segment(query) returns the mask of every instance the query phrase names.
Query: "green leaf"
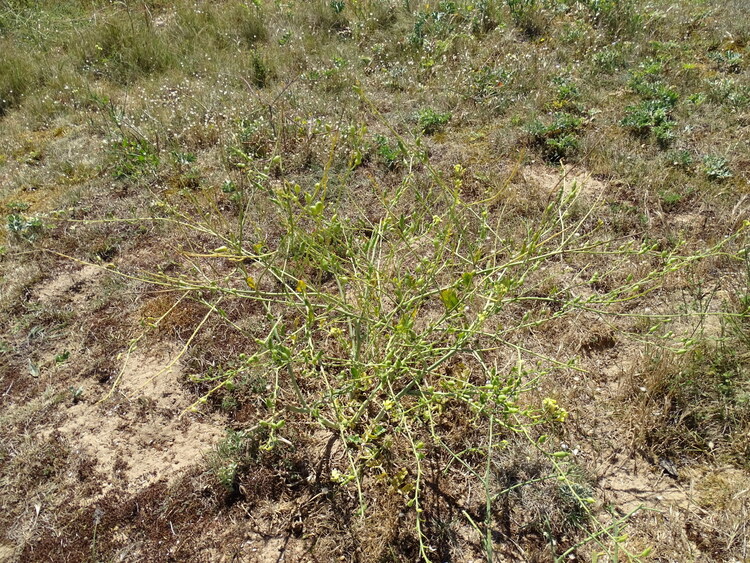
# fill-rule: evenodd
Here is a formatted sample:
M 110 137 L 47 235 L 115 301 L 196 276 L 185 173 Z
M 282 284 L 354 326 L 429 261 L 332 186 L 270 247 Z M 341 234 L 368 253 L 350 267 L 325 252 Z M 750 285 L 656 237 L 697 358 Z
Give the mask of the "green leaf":
M 467 289 L 471 287 L 473 282 L 473 279 L 475 275 L 475 272 L 466 272 L 461 275 L 461 280 L 463 284 Z
M 446 308 L 447 312 L 453 309 L 459 304 L 459 300 L 455 290 L 453 289 L 445 289 L 440 292 L 440 298 Z
M 58 364 L 66 362 L 69 358 L 70 357 L 70 353 L 67 349 L 63 352 L 55 356 L 55 362 Z

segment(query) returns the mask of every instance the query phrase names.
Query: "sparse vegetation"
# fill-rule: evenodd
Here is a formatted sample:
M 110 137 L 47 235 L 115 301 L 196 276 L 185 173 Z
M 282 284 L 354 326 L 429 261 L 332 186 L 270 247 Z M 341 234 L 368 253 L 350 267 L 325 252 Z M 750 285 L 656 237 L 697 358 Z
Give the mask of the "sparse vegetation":
M 646 368 L 646 395 L 644 409 L 649 415 L 644 422 L 641 446 L 651 454 L 661 459 L 677 460 L 684 456 L 709 459 L 746 468 L 749 460 L 746 436 L 750 423 L 747 356 L 746 305 L 740 295 L 738 302 L 725 304 L 731 307 L 720 320 L 720 339 L 707 336 L 703 328 L 687 349 L 676 358 L 658 353 L 652 355 Z
M 1 557 L 16 560 L 181 560 L 254 559 L 384 561 L 741 560 L 750 541 L 741 518 L 750 501 L 740 484 L 748 478 L 749 397 L 747 240 L 750 83 L 746 2 L 565 0 L 385 1 L 53 2 L 6 2 L 0 6 L 0 198 L 6 227 L 0 235 L 0 354 Z

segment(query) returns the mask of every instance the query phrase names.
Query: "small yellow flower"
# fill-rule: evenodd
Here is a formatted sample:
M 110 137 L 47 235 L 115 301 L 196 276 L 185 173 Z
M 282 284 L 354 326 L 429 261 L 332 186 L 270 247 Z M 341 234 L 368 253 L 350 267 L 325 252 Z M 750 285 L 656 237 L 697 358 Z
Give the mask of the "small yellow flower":
M 542 402 L 543 410 L 551 420 L 555 420 L 559 422 L 565 422 L 569 414 L 566 410 L 558 405 L 557 401 L 551 398 L 545 398 Z

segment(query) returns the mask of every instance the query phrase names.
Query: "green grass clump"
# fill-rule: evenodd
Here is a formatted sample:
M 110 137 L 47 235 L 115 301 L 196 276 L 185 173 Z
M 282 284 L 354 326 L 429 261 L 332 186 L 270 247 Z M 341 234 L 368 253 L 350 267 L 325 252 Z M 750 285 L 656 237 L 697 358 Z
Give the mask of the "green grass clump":
M 82 70 L 97 78 L 106 78 L 124 84 L 129 83 L 144 76 L 163 71 L 176 63 L 175 44 L 164 34 L 141 20 L 134 21 L 121 16 L 97 24 L 88 30 L 81 41 L 72 47 L 78 51 L 79 63 Z
M 525 34 L 532 39 L 540 36 L 546 31 L 549 21 L 544 11 L 544 7 L 543 2 L 536 0 L 506 0 L 511 19 L 516 26 Z
M 643 15 L 638 9 L 635 2 L 631 0 L 585 0 L 581 3 L 589 10 L 589 16 L 596 25 L 606 29 L 609 34 L 614 37 L 629 37 L 636 33 L 643 24 Z
M 253 48 L 268 41 L 269 32 L 265 19 L 265 13 L 260 6 L 250 3 L 237 2 L 224 5 L 203 4 L 198 11 L 193 6 L 179 5 L 175 13 L 177 38 L 183 51 L 190 53 L 197 49 L 199 44 L 205 46 L 210 45 L 216 49 L 224 50 Z
M 14 48 L 8 42 L 2 41 L 0 45 L 0 117 L 21 103 L 24 97 L 39 81 L 40 77 L 34 59 Z

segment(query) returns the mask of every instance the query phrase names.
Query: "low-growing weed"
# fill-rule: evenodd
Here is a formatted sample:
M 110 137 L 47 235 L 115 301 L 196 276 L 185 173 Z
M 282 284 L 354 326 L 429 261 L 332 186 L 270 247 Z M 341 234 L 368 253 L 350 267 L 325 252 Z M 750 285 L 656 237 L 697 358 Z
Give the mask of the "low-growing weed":
M 668 146 L 675 138 L 674 130 L 676 123 L 671 116 L 672 106 L 660 100 L 646 100 L 634 105 L 625 107 L 625 114 L 620 123 L 625 127 L 637 134 L 643 136 L 653 135 L 661 146 Z
M 255 434 L 242 431 L 229 430 L 224 440 L 218 443 L 214 451 L 209 457 L 209 465 L 213 471 L 219 484 L 229 492 L 235 492 L 237 485 L 237 475 L 243 465 L 256 461 L 259 451 L 259 444 Z
M 58 364 L 62 364 L 66 362 L 67 362 L 70 357 L 70 350 L 66 350 L 61 353 L 57 354 L 55 357 L 55 363 Z
M 537 120 L 531 123 L 527 129 L 532 138 L 533 144 L 540 148 L 545 158 L 551 162 L 558 162 L 562 159 L 570 157 L 576 154 L 580 146 L 580 140 L 579 136 L 584 124 L 583 118 L 566 112 L 558 112 L 553 115 L 551 119 Z
M 36 216 L 28 217 L 18 214 L 12 214 L 7 217 L 7 227 L 9 231 L 15 238 L 25 240 L 29 242 L 36 240 L 43 231 L 44 225 L 42 219 Z
M 384 161 L 388 169 L 393 170 L 397 168 L 403 157 L 398 144 L 390 142 L 387 137 L 378 134 L 375 139 L 377 155 Z
M 174 166 L 174 170 L 168 180 L 170 186 L 177 189 L 188 188 L 197 188 L 200 184 L 201 173 L 199 168 L 195 166 L 196 156 L 194 153 L 178 151 L 172 151 L 171 155 Z M 158 162 L 154 164 L 158 166 Z
M 581 94 L 577 85 L 571 80 L 565 77 L 558 76 L 553 78 L 552 82 L 555 92 L 553 99 L 547 105 L 546 109 L 552 112 L 582 115 L 585 113 L 585 108 L 581 102 Z
M 689 151 L 685 150 L 676 150 L 671 152 L 667 155 L 669 160 L 673 166 L 688 169 L 693 165 L 694 161 L 693 155 Z
M 513 73 L 507 70 L 488 66 L 485 66 L 480 68 L 473 73 L 468 96 L 473 100 L 479 103 L 491 103 L 504 94 L 508 89 L 514 77 Z
M 457 31 L 459 25 L 467 19 L 467 14 L 463 13 L 458 3 L 450 0 L 441 0 L 434 5 L 434 9 L 430 10 L 430 4 L 425 5 L 426 10 L 420 10 L 416 15 L 411 32 L 407 38 L 410 45 L 418 49 L 432 47 L 432 43 L 445 38 Z
M 673 118 L 673 111 L 679 99 L 679 94 L 661 81 L 661 74 L 663 70 L 663 64 L 659 61 L 652 60 L 641 64 L 639 68 L 631 73 L 629 87 L 642 98 L 641 102 L 625 107 L 625 115 L 619 123 L 637 135 L 646 136 L 653 135 L 660 147 L 666 147 L 674 141 L 675 137 L 674 131 L 676 124 Z
M 712 155 L 708 155 L 703 158 L 703 173 L 710 179 L 719 181 L 731 178 L 733 174 L 728 165 L 728 161 L 723 157 Z
M 736 80 L 731 77 L 725 77 L 721 78 L 707 80 L 707 98 L 713 102 L 726 105 L 734 109 L 742 109 L 750 106 L 750 85 Z
M 242 430 L 228 430 L 224 439 L 220 441 L 208 456 L 208 464 L 215 477 L 218 484 L 224 488 L 230 502 L 246 492 L 252 492 L 258 497 L 270 496 L 268 488 L 273 489 L 274 481 L 285 480 L 297 480 L 305 477 L 300 475 L 304 468 L 302 463 L 294 458 L 294 448 L 292 443 L 281 435 L 284 431 L 285 421 L 280 420 L 273 422 L 262 421 L 253 427 Z M 248 473 L 253 484 L 250 491 L 241 487 L 244 479 L 247 483 Z
M 443 130 L 446 125 L 450 122 L 452 115 L 450 112 L 441 113 L 432 108 L 428 108 L 421 109 L 418 115 L 418 122 L 423 133 L 427 135 L 432 135 Z
M 136 178 L 144 174 L 152 172 L 159 166 L 160 160 L 155 146 L 145 139 L 135 138 L 122 138 L 121 140 L 114 143 L 111 148 L 111 153 L 113 161 L 113 173 L 114 177 L 119 179 L 130 178 Z
M 629 88 L 635 93 L 647 100 L 656 100 L 669 107 L 674 107 L 679 99 L 679 94 L 671 87 L 666 84 L 662 81 L 662 75 L 664 71 L 664 64 L 658 60 L 648 60 L 640 65 L 637 69 L 631 72 L 628 84 Z
M 724 51 L 718 51 L 709 53 L 709 58 L 714 61 L 720 70 L 731 73 L 739 73 L 742 68 L 743 57 L 741 53 L 731 50 Z
M 676 208 L 693 194 L 694 189 L 688 187 L 682 190 L 663 190 L 659 192 L 662 203 L 667 210 Z
M 82 400 L 84 395 L 84 391 L 83 387 L 69 387 L 69 391 L 71 398 L 72 404 L 78 404 Z
M 611 74 L 625 66 L 626 62 L 626 57 L 620 44 L 611 44 L 603 47 L 592 55 L 592 61 L 596 69 L 601 72 Z

